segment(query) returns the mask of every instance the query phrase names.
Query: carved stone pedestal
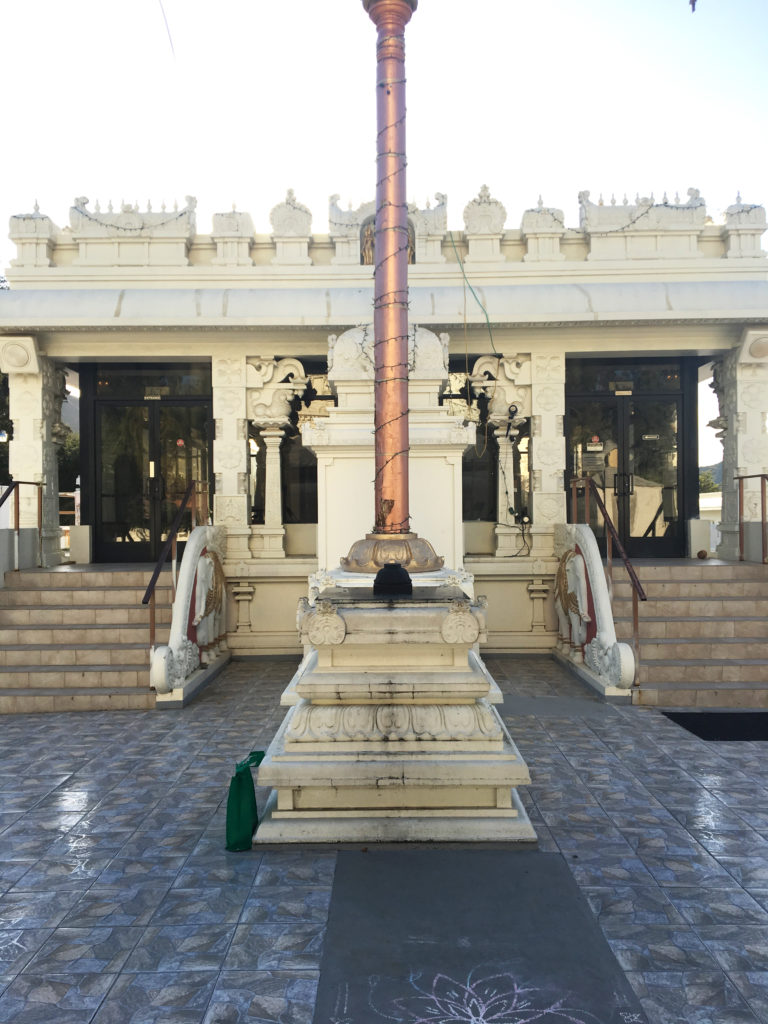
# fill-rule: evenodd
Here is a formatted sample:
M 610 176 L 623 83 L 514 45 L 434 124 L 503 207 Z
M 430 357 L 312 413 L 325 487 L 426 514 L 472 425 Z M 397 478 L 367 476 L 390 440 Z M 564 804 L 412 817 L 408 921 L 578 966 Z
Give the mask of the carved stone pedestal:
M 358 587 L 325 589 L 314 605 L 301 601 L 297 625 L 308 652 L 281 700 L 291 706 L 258 771 L 259 785 L 274 788 L 254 842 L 457 841 L 534 841 L 536 836 L 515 789 L 530 782 L 527 768 L 493 705 L 504 699 L 473 646 L 485 637 L 485 601 L 473 602 L 458 586 L 422 587 L 414 577 L 414 595 L 386 600 Z

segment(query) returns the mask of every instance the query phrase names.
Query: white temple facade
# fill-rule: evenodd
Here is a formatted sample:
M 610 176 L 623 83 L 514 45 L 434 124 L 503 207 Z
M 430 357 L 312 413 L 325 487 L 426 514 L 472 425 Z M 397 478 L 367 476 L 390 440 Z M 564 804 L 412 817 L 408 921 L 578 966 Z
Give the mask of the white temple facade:
M 73 553 L 80 562 L 153 562 L 189 481 L 205 493 L 214 525 L 226 528 L 227 644 L 235 654 L 299 652 L 295 610 L 310 577 L 333 571 L 351 543 L 373 527 L 373 380 L 370 353 L 373 289 L 371 226 L 374 203 L 344 211 L 331 196 L 328 235 L 312 233 L 312 214 L 291 191 L 270 213 L 271 235 L 257 234 L 247 212 L 217 213 L 209 234 L 199 233 L 193 197 L 173 209 L 116 208 L 76 198 L 64 227 L 38 210 L 9 220 L 17 255 L 6 272 L 11 289 L 0 293 L 0 367 L 10 381 L 10 469 L 15 479 L 43 482 L 43 550 L 48 565 L 60 556 L 55 447 L 65 373 L 81 387 L 81 526 L 73 530 Z M 695 554 L 698 515 L 697 382 L 714 373 L 725 455 L 720 555 L 737 557 L 738 513 L 735 477 L 768 473 L 768 262 L 761 248 L 766 210 L 738 199 L 715 224 L 696 189 L 674 199 L 597 202 L 580 193 L 580 225 L 567 228 L 561 211 L 538 202 L 513 225 L 504 207 L 485 185 L 463 208 L 463 226 L 450 229 L 447 197 L 409 211 L 409 274 L 413 361 L 410 385 L 412 527 L 457 571 L 473 575 L 475 593 L 487 596 L 487 651 L 546 652 L 559 642 L 553 590 L 557 567 L 555 531 L 570 519 L 568 481 L 584 474 L 595 476 L 629 555 L 678 559 Z M 745 519 L 756 528 L 760 513 L 759 480 L 745 483 Z M 22 499 L 21 525 L 35 522 L 36 499 Z

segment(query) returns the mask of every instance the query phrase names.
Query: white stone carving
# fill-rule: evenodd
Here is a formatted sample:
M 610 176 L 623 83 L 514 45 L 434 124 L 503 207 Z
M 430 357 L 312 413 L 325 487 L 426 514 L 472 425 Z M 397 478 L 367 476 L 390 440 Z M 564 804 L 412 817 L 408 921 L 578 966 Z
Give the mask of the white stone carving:
M 580 226 L 590 238 L 589 259 L 629 259 L 688 258 L 700 256 L 699 239 L 704 229 L 706 218 L 706 206 L 697 189 L 688 189 L 689 200 L 686 204 L 663 202 L 657 205 L 652 197 L 639 199 L 635 204 L 617 205 L 604 205 L 591 202 L 589 191 L 579 192 Z
M 565 363 L 564 356 L 558 352 L 554 354 L 534 354 L 532 361 L 532 383 L 551 382 L 565 382 Z
M 150 666 L 150 684 L 158 694 L 166 694 L 185 687 L 185 682 L 201 665 L 215 661 L 225 650 L 224 597 L 225 580 L 222 565 L 226 552 L 226 531 L 220 527 L 203 526 L 194 528 L 187 540 L 179 572 L 168 644 L 159 646 L 153 651 Z
M 89 198 L 82 196 L 75 199 L 69 215 L 71 234 L 78 247 L 77 266 L 187 266 L 189 248 L 196 233 L 195 209 L 197 200 L 191 196 L 186 196 L 186 206 L 181 210 L 153 212 L 148 203 L 146 211 L 141 211 L 138 204 L 122 203 L 119 210 L 88 210 Z
M 560 524 L 554 528 L 555 553 L 560 559 L 556 588 L 555 602 L 560 624 L 559 650 L 561 655 L 577 665 L 588 682 L 604 693 L 619 693 L 631 687 L 635 670 L 634 655 L 629 645 L 617 642 L 609 594 L 601 557 L 592 530 L 584 524 Z M 591 598 L 596 620 L 591 623 L 587 610 Z
M 339 194 L 334 194 L 329 198 L 329 234 L 335 246 L 335 256 L 331 259 L 333 264 L 373 264 L 373 233 L 365 242 L 362 238 L 363 225 L 375 217 L 377 205 L 373 201 L 361 204 L 357 209 L 343 210 L 339 205 Z M 415 246 L 414 257 L 416 263 L 445 263 L 445 258 L 442 254 L 442 244 L 447 228 L 447 197 L 441 193 L 435 193 L 437 205 L 432 208 L 428 202 L 425 209 L 421 210 L 414 204 L 408 204 L 408 219 L 413 232 Z M 361 254 L 361 247 L 369 250 Z
M 531 413 L 530 360 L 528 356 L 499 357 L 483 356 L 475 362 L 470 379 L 474 394 L 485 393 L 489 403 L 489 418 L 495 427 L 505 427 L 509 424 L 516 429 Z
M 565 258 L 560 249 L 560 241 L 565 231 L 563 210 L 545 207 L 540 197 L 537 208 L 527 210 L 522 217 L 521 231 L 528 247 L 523 259 L 527 262 L 532 261 L 559 261 Z
M 373 350 L 374 338 L 372 326 L 364 326 L 350 329 L 342 334 L 328 336 L 328 379 L 332 387 L 335 381 L 373 381 L 374 371 L 374 361 Z
M 12 374 L 38 374 L 40 370 L 36 341 L 34 337 L 28 336 L 13 336 L 3 340 L 0 346 L 0 369 L 3 373 Z
M 464 219 L 468 250 L 465 262 L 500 262 L 504 260 L 500 246 L 506 218 L 506 210 L 500 202 L 492 197 L 487 186 L 483 184 L 477 197 L 469 202 L 464 210 Z
M 302 642 L 310 643 L 314 646 L 337 645 L 343 643 L 347 633 L 346 623 L 333 604 L 325 600 L 318 600 L 314 606 L 310 606 L 306 599 L 301 598 L 297 614 L 297 624 Z
M 276 254 L 272 261 L 273 265 L 309 265 L 311 260 L 308 254 L 308 249 L 311 233 L 312 216 L 310 210 L 296 200 L 293 190 L 289 189 L 284 202 L 274 207 L 269 215 L 273 230 L 273 240 L 276 246 Z
M 232 358 L 214 358 L 212 362 L 212 379 L 214 387 L 240 385 L 243 378 L 243 369 L 244 365 L 242 359 Z
M 295 397 L 302 394 L 306 388 L 307 378 L 302 364 L 297 359 L 288 358 L 277 361 L 258 360 L 254 363 L 248 362 L 246 376 L 248 384 L 247 395 L 248 418 L 258 425 L 264 427 L 283 427 L 288 425 L 290 421 L 291 405 Z
M 761 239 L 766 229 L 766 212 L 763 206 L 743 203 L 738 196 L 737 202 L 727 208 L 725 234 L 727 241 L 727 258 L 762 258 L 766 255 L 761 248 Z
M 220 266 L 250 266 L 253 262 L 250 255 L 250 247 L 254 240 L 254 227 L 250 214 L 234 211 L 214 214 L 212 236 L 217 248 L 217 254 L 214 260 L 214 264 Z
M 214 498 L 215 521 L 217 525 L 234 526 L 241 526 L 247 524 L 247 504 L 245 496 L 223 496 L 216 494 Z
M 506 219 L 506 210 L 500 202 L 492 197 L 487 185 L 483 185 L 480 189 L 478 196 L 467 204 L 464 211 L 464 220 L 467 233 L 474 235 L 499 235 L 503 230 Z
M 481 632 L 481 624 L 470 609 L 469 603 L 465 601 L 456 601 L 452 603 L 451 609 L 443 621 L 440 632 L 444 642 L 452 644 L 472 644 L 476 642 Z
M 501 740 L 502 731 L 497 717 L 486 702 L 478 701 L 471 705 L 390 705 L 315 705 L 305 702 L 297 707 L 286 734 L 287 741 L 292 743 L 345 742 L 379 743 L 383 741 L 393 742 L 455 742 Z
M 9 225 L 9 237 L 16 244 L 17 256 L 11 263 L 11 267 L 47 267 L 53 265 L 53 256 L 56 240 L 59 234 L 59 229 L 48 216 L 41 214 L 36 204 L 33 213 L 10 216 Z
M 289 188 L 285 201 L 274 207 L 270 213 L 270 220 L 275 236 L 287 238 L 289 237 L 304 238 L 310 236 L 312 217 L 311 211 L 297 200 L 293 190 Z

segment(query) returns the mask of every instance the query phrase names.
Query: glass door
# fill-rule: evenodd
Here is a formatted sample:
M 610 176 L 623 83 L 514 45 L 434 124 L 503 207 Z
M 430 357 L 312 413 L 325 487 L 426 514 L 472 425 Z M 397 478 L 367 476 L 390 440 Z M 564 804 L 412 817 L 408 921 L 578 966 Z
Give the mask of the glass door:
M 155 561 L 169 532 L 190 482 L 196 479 L 201 497 L 196 520 L 204 523 L 207 512 L 209 477 L 208 425 L 210 417 L 209 405 L 166 401 L 120 403 L 112 402 L 97 403 L 95 411 L 96 477 L 95 555 L 98 561 Z M 182 546 L 192 527 L 192 510 L 188 506 L 177 537 Z
M 149 561 L 152 556 L 152 497 L 150 488 L 151 452 L 149 409 L 145 404 L 103 405 L 96 411 L 96 518 L 97 528 L 94 539 L 98 560 Z
M 164 403 L 151 409 L 154 414 L 157 463 L 156 476 L 153 483 L 155 524 L 153 532 L 159 537 L 158 551 L 167 538 L 188 487 L 193 480 L 197 482 L 197 524 L 205 522 L 208 499 L 208 472 L 209 468 L 207 436 L 208 410 L 199 406 L 169 405 Z M 184 513 L 177 537 L 180 544 L 186 541 L 193 526 L 192 508 L 189 504 Z
M 630 394 L 568 399 L 569 478 L 592 477 L 629 557 L 669 557 L 682 554 L 684 537 L 679 497 L 681 482 L 681 462 L 679 455 L 681 400 L 678 396 L 641 396 Z M 605 542 L 605 529 L 593 501 L 590 507 L 590 523 L 603 550 Z M 583 523 L 585 514 L 585 497 L 580 495 L 577 518 Z
M 625 495 L 624 524 L 625 544 L 631 557 L 673 554 L 683 538 L 679 499 L 680 483 L 680 461 L 678 457 L 679 422 L 680 418 L 679 399 L 634 397 L 625 400 L 626 436 L 625 475 L 618 485 Z

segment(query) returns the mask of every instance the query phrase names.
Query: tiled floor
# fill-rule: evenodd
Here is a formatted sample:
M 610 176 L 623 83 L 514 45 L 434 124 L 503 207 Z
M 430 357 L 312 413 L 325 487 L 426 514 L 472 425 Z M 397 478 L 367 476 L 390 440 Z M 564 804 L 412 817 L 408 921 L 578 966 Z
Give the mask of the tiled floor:
M 336 858 L 332 849 L 273 850 L 228 855 L 223 848 L 225 797 L 233 762 L 267 743 L 284 715 L 277 700 L 295 665 L 287 659 L 235 662 L 197 702 L 179 711 L 25 715 L 0 719 L 0 1022 L 55 1024 L 238 1024 L 310 1024 Z M 761 743 L 704 743 L 652 710 L 602 705 L 551 660 L 489 657 L 488 664 L 506 695 L 509 727 L 531 769 L 533 784 L 523 795 L 544 850 L 562 853 L 652 1022 L 716 1024 L 768 1021 L 768 763 Z

